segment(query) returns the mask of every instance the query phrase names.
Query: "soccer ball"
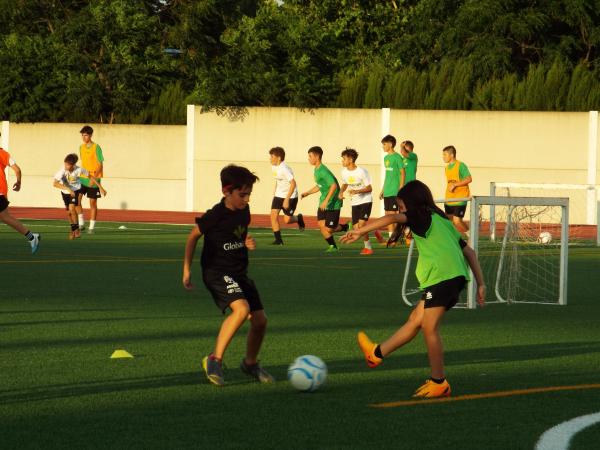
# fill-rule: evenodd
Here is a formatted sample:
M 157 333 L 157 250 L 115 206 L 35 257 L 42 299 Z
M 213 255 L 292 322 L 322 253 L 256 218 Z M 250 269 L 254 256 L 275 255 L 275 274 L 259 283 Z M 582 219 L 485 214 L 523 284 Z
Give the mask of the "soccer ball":
M 552 240 L 552 236 L 550 232 L 544 231 L 539 234 L 537 241 L 541 244 L 549 244 Z
M 327 376 L 327 366 L 321 359 L 313 355 L 304 355 L 295 359 L 295 361 L 288 367 L 288 379 L 294 388 L 303 392 L 312 392 L 316 390 L 325 383 Z

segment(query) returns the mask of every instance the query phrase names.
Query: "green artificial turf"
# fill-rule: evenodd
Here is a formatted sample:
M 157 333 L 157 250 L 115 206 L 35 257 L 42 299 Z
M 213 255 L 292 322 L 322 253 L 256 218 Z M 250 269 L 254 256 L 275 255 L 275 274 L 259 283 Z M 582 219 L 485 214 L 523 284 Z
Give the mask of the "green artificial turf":
M 117 230 L 120 224 L 100 223 L 95 235 L 68 242 L 64 222 L 36 221 L 29 226 L 44 235 L 38 255 L 31 256 L 26 240 L 2 224 L 0 228 L 0 436 L 2 448 L 278 448 L 532 449 L 544 430 L 574 417 L 600 411 L 600 389 L 575 390 L 376 409 L 369 404 L 406 400 L 429 375 L 425 346 L 420 336 L 373 371 L 367 368 L 355 343 L 356 332 L 362 328 L 375 340 L 384 339 L 402 324 L 410 312 L 399 297 L 407 249 L 376 249 L 374 256 L 359 256 L 360 245 L 344 247 L 339 254 L 324 255 L 325 242 L 313 231 L 284 230 L 285 247 L 270 246 L 273 237 L 268 230 L 253 230 L 259 247 L 251 254 L 250 275 L 257 283 L 270 322 L 261 357 L 262 363 L 279 381 L 267 387 L 249 381 L 237 368 L 244 353 L 246 326 L 240 331 L 225 356 L 227 386 L 220 389 L 208 384 L 200 368 L 201 358 L 211 350 L 222 317 L 202 284 L 197 254 L 194 269 L 196 289 L 188 293 L 181 285 L 181 260 L 188 227 L 129 223 L 126 230 Z M 491 305 L 479 310 L 452 309 L 440 330 L 444 339 L 447 374 L 455 396 L 519 389 L 600 383 L 600 303 L 597 299 L 600 249 L 587 247 L 570 249 L 568 307 L 529 305 Z M 287 366 L 300 354 L 316 354 L 329 365 L 328 385 L 313 394 L 296 393 L 286 380 Z M 597 448 L 600 426 L 596 425 L 575 436 L 572 449 Z M 114 349 L 127 349 L 135 359 L 110 360 Z

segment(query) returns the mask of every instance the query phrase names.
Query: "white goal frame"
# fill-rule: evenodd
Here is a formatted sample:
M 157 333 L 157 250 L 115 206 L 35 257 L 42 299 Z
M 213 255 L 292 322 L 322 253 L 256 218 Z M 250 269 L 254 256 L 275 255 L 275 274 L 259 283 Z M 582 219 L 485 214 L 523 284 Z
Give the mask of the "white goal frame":
M 470 231 L 469 244 L 479 255 L 479 206 L 489 204 L 491 217 L 494 217 L 495 206 L 556 206 L 561 208 L 561 225 L 559 281 L 558 300 L 545 302 L 535 302 L 524 299 L 517 300 L 518 303 L 546 304 L 551 305 L 567 305 L 567 288 L 568 284 L 567 275 L 568 270 L 569 222 L 569 199 L 553 197 L 511 197 L 473 196 L 470 200 Z M 509 298 L 503 298 L 499 290 L 500 276 L 504 267 L 504 254 L 509 233 L 505 232 L 497 271 L 496 282 L 494 286 L 487 286 L 488 303 L 510 303 L 516 300 Z M 402 300 L 409 306 L 415 306 L 408 298 L 407 287 L 411 269 L 412 256 L 415 244 L 412 239 L 408 252 L 402 285 Z M 467 287 L 467 299 L 466 308 L 474 310 L 477 306 L 476 300 L 477 290 L 477 285 L 471 272 L 471 279 Z M 507 220 L 507 228 L 511 225 L 509 213 Z M 436 203 L 441 203 L 445 200 L 436 200 Z M 490 233 L 492 232 L 490 219 Z

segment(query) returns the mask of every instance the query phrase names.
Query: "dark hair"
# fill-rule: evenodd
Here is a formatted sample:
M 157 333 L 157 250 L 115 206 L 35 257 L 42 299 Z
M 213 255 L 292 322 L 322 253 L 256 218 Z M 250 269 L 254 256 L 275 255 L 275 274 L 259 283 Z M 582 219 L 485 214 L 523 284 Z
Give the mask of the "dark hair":
M 93 129 L 91 126 L 87 125 L 85 125 L 80 131 L 81 134 L 87 134 L 92 135 L 93 133 Z
M 453 145 L 449 145 L 449 146 L 444 147 L 443 152 L 448 152 L 452 154 L 454 158 L 455 156 L 456 158 L 456 149 Z
M 79 159 L 77 154 L 72 153 L 70 154 L 69 154 L 65 157 L 64 162 L 68 163 L 73 165 L 76 164 Z
M 314 146 L 310 148 L 309 147 L 308 153 L 312 153 L 318 155 L 320 160 L 321 158 L 322 160 L 323 151 L 321 147 L 319 146 Z
M 251 187 L 260 179 L 252 172 L 244 167 L 231 164 L 221 169 L 220 176 L 222 187 L 230 192 L 236 189 L 240 189 L 243 187 Z
M 414 147 L 414 145 L 412 141 L 408 140 L 404 141 L 403 141 L 402 145 L 406 148 L 411 151 L 413 151 Z
M 271 155 L 275 155 L 275 156 L 280 158 L 281 162 L 285 160 L 285 150 L 281 147 L 274 147 L 269 150 L 269 154 Z
M 412 216 L 419 221 L 425 221 L 430 216 L 435 213 L 447 219 L 445 214 L 436 204 L 430 190 L 426 184 L 418 180 L 413 180 L 404 185 L 397 194 L 397 198 L 403 201 L 407 211 L 410 211 Z M 397 224 L 394 232 L 388 241 L 388 246 L 393 243 L 397 242 L 399 238 L 403 236 L 407 224 Z
M 343 157 L 345 156 L 350 158 L 355 162 L 358 157 L 358 153 L 356 150 L 347 147 L 343 152 L 342 150 L 341 156 Z
M 396 145 L 396 139 L 394 136 L 387 134 L 389 135 L 384 136 L 381 141 L 383 143 L 387 142 L 391 143 L 392 147 L 394 148 Z

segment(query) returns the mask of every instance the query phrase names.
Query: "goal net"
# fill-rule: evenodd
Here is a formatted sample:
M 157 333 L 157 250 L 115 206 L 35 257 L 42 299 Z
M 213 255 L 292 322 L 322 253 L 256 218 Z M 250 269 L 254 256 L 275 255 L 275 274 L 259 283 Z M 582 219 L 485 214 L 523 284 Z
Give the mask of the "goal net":
M 569 240 L 571 245 L 600 245 L 600 233 L 598 227 L 600 210 L 597 205 L 600 198 L 600 186 L 585 184 L 526 183 L 505 182 L 490 182 L 490 196 L 531 197 L 565 197 L 569 199 Z M 491 227 L 491 234 L 494 238 L 495 225 L 492 220 Z
M 470 227 L 469 243 L 477 252 L 487 288 L 486 303 L 526 303 L 566 305 L 567 272 L 569 200 L 565 198 L 487 197 L 476 196 L 470 200 L 465 219 Z M 402 298 L 407 305 L 414 305 L 420 298 L 420 290 L 415 274 L 418 251 L 413 240 L 409 248 L 402 287 Z M 476 284 L 473 279 L 463 292 L 457 307 L 476 308 Z M 491 222 L 495 227 L 495 236 L 491 237 Z M 443 207 L 443 200 L 439 200 L 440 206 Z

